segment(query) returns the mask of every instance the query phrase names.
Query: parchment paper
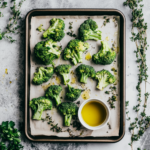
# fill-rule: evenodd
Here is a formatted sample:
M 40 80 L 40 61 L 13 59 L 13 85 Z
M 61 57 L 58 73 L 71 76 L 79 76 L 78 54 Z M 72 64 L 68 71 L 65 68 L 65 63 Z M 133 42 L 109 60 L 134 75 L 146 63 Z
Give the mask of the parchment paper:
M 111 70 L 112 67 L 116 68 L 118 72 L 116 76 L 117 80 L 117 89 L 116 93 L 118 94 L 117 99 L 115 103 L 115 109 L 111 109 L 111 116 L 109 122 L 111 126 L 111 130 L 107 125 L 103 128 L 99 130 L 94 131 L 88 130 L 82 127 L 83 132 L 82 137 L 89 136 L 97 137 L 106 136 L 119 136 L 120 120 L 120 104 L 119 81 L 119 54 L 120 46 L 119 42 L 120 30 L 119 32 L 120 26 L 120 20 L 119 16 L 114 16 L 118 18 L 117 28 L 115 25 L 113 16 L 108 16 L 110 19 L 110 23 L 107 23 L 106 26 L 103 26 L 104 16 L 39 16 L 35 17 L 32 17 L 31 22 L 31 36 L 30 40 L 31 56 L 31 66 L 30 72 L 31 70 L 31 74 L 30 81 L 31 79 L 30 94 L 30 99 L 39 97 L 45 95 L 45 91 L 49 86 L 54 84 L 59 85 L 58 78 L 56 81 L 56 75 L 47 82 L 41 85 L 36 86 L 32 84 L 33 75 L 37 67 L 42 66 L 35 58 L 34 53 L 34 47 L 37 42 L 41 41 L 42 33 L 44 32 L 39 32 L 35 29 L 43 23 L 43 28 L 46 29 L 48 28 L 50 24 L 49 21 L 54 17 L 63 19 L 65 22 L 65 32 L 71 31 L 67 28 L 69 27 L 69 22 L 73 22 L 73 31 L 78 35 L 78 29 L 81 23 L 83 23 L 89 17 L 96 21 L 99 27 L 102 32 L 102 40 L 107 40 L 110 47 L 112 47 L 112 45 L 115 41 L 115 49 L 117 53 L 116 62 L 114 62 L 110 65 L 96 65 L 91 61 L 85 60 L 85 54 L 83 54 L 83 64 L 87 64 L 93 66 L 97 72 L 103 69 L 107 69 L 113 74 Z M 69 133 L 65 132 L 57 133 L 50 130 L 51 126 L 47 124 L 47 122 L 38 121 L 32 120 L 32 112 L 30 108 L 30 130 L 32 135 L 48 135 L 46 136 L 55 135 L 61 137 L 69 137 Z M 107 103 L 108 98 L 111 96 L 104 93 L 107 89 L 108 91 L 110 86 L 109 86 L 102 91 L 96 90 L 96 86 L 97 82 L 89 78 L 86 86 L 82 86 L 86 89 L 90 89 L 90 98 L 99 98 L 103 101 Z M 56 108 L 51 109 L 53 110 L 44 111 L 42 117 L 45 118 L 47 112 L 52 116 L 52 120 L 54 120 L 54 124 L 58 123 L 59 126 L 64 130 L 69 127 L 63 127 L 63 118 L 58 112 Z M 92 55 L 98 52 L 100 48 L 100 41 L 96 41 L 88 40 L 87 42 L 91 45 L 88 51 Z M 58 43 L 60 44 L 64 49 L 69 41 L 73 38 L 66 34 L 62 41 Z M 70 62 L 63 60 L 60 56 L 60 58 L 54 61 L 56 65 L 63 64 L 70 64 Z M 62 84 L 63 90 L 60 95 L 63 97 L 62 101 L 66 101 L 64 99 L 66 86 Z M 81 83 L 79 83 L 76 78 L 76 83 L 70 85 L 77 88 L 81 88 Z M 82 132 L 77 130 L 71 126 L 74 135 L 78 135 Z M 81 96 L 77 101 L 80 100 L 81 104 L 84 101 Z M 72 66 L 71 70 L 75 70 L 75 69 L 79 64 L 76 66 Z M 74 75 L 70 74 L 70 79 L 74 78 Z

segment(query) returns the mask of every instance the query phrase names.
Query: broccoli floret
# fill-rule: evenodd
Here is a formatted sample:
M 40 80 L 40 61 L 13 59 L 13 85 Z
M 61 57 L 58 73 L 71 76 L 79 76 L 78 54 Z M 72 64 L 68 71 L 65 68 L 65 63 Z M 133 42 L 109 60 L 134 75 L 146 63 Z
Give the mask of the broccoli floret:
M 111 64 L 114 60 L 116 56 L 116 52 L 111 50 L 111 49 L 106 41 L 101 41 L 101 50 L 97 53 L 92 56 L 92 59 L 95 64 L 100 64 L 104 65 Z
M 76 89 L 72 87 L 69 85 L 68 86 L 68 87 L 66 95 L 66 99 L 70 101 L 74 101 L 78 99 L 80 96 L 83 90 L 81 89 Z
M 51 110 L 52 108 L 52 103 L 50 99 L 48 98 L 42 97 L 38 97 L 40 98 L 36 98 L 32 99 L 29 103 L 30 108 L 31 107 L 34 112 L 33 117 L 33 119 L 40 120 L 41 120 L 41 117 L 44 110 Z
M 71 65 L 67 65 L 66 63 L 66 65 L 64 64 L 62 65 L 60 65 L 55 68 L 55 72 L 58 74 L 62 75 L 65 86 L 70 80 L 69 78 L 69 74 L 71 67 Z
M 48 97 L 53 98 L 51 99 L 55 100 L 56 104 L 57 107 L 61 102 L 59 95 L 62 90 L 62 87 L 58 85 L 51 85 L 47 90 L 45 96 Z
M 45 31 L 45 29 L 43 29 L 43 24 L 42 24 L 36 29 L 40 32 Z
M 98 71 L 96 74 L 95 79 L 99 80 L 98 81 L 97 89 L 102 90 L 110 84 L 113 84 L 116 80 L 116 79 L 109 71 L 105 70 L 100 70 L 102 71 Z
M 87 19 L 89 20 L 83 21 L 85 22 L 81 24 L 79 30 L 79 36 L 82 41 L 90 40 L 94 40 L 98 41 L 96 40 L 101 40 L 101 33 L 102 33 L 99 29 L 98 31 L 98 26 L 96 22 L 91 19 Z
M 68 44 L 64 51 L 64 60 L 71 60 L 74 65 L 76 65 L 78 63 L 82 63 L 82 56 L 83 52 L 87 50 L 89 48 L 89 44 L 87 43 L 82 42 L 81 40 L 75 39 L 73 40 L 71 40 Z
M 54 72 L 54 71 L 53 67 L 49 67 L 43 68 L 45 67 L 39 67 L 38 70 L 39 71 L 34 73 L 33 83 L 39 85 L 43 83 L 43 82 L 47 82 L 52 76 Z
M 43 34 L 43 38 L 48 38 L 48 37 L 53 39 L 54 41 L 58 41 L 62 40 L 65 35 L 64 31 L 65 25 L 64 21 L 58 18 L 54 18 L 50 20 L 50 26 Z
M 89 77 L 94 78 L 95 76 L 95 71 L 93 67 L 88 65 L 82 64 L 80 65 L 76 68 L 77 75 L 78 75 L 80 79 L 78 80 L 83 83 L 87 83 L 87 78 Z
M 78 108 L 76 104 L 71 102 L 65 102 L 61 103 L 58 107 L 59 111 L 65 116 L 64 119 L 64 125 L 66 126 L 70 126 L 71 120 L 73 115 L 77 115 Z
M 60 56 L 61 50 L 60 52 L 59 47 L 56 42 L 55 42 L 51 39 L 47 39 L 49 40 L 39 42 L 35 45 L 34 52 L 37 58 L 41 59 L 44 63 L 45 65 L 52 64 L 53 64 L 53 60 L 59 58 Z

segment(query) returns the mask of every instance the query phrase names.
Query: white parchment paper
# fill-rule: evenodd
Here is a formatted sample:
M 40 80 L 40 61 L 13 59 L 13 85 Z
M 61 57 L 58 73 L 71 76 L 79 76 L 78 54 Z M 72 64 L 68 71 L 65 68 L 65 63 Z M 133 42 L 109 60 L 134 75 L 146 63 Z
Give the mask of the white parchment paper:
M 83 54 L 83 63 L 94 67 L 96 71 L 101 71 L 99 70 L 105 69 L 109 70 L 113 74 L 114 74 L 111 70 L 112 67 L 116 68 L 118 72 L 114 75 L 117 79 L 117 89 L 116 93 L 118 94 L 117 99 L 115 103 L 115 109 L 111 109 L 111 116 L 109 122 L 111 129 L 106 125 L 104 128 L 94 131 L 88 130 L 82 127 L 83 132 L 82 137 L 89 136 L 97 137 L 110 136 L 119 136 L 120 120 L 120 106 L 119 77 L 119 69 L 120 65 L 119 58 L 120 43 L 119 45 L 120 27 L 120 20 L 119 16 L 114 16 L 118 18 L 117 27 L 115 27 L 113 16 L 106 16 L 110 19 L 110 23 L 107 23 L 106 26 L 103 26 L 104 19 L 102 18 L 105 16 L 35 16 L 37 17 L 32 17 L 31 22 L 31 36 L 30 40 L 31 60 L 31 64 L 30 68 L 31 74 L 30 79 L 31 83 L 30 90 L 30 99 L 39 97 L 45 95 L 45 91 L 48 87 L 48 86 L 56 84 L 56 85 L 60 84 L 59 79 L 55 74 L 49 81 L 41 85 L 36 86 L 32 84 L 33 75 L 37 67 L 42 66 L 35 58 L 34 53 L 34 47 L 37 43 L 37 42 L 41 41 L 42 33 L 44 32 L 39 32 L 35 29 L 42 24 L 44 29 L 47 29 L 50 25 L 49 21 L 54 17 L 63 19 L 65 22 L 65 32 L 71 31 L 67 28 L 69 27 L 69 22 L 73 22 L 73 30 L 78 36 L 78 29 L 81 23 L 82 23 L 89 17 L 96 21 L 99 27 L 102 32 L 102 40 L 107 40 L 110 47 L 112 47 L 112 44 L 115 43 L 115 51 L 117 52 L 117 56 L 114 62 L 110 65 L 97 65 L 92 62 L 92 60 L 86 60 L 85 57 L 86 54 Z M 50 130 L 51 126 L 47 124 L 47 122 L 38 121 L 32 120 L 32 112 L 30 108 L 30 131 L 32 135 L 45 135 L 50 136 L 69 137 L 69 133 L 65 132 L 57 133 Z M 104 93 L 107 89 L 108 91 L 110 86 L 109 86 L 103 91 L 96 90 L 96 86 L 97 82 L 89 78 L 88 79 L 88 83 L 84 86 L 82 85 L 83 88 L 88 90 L 90 89 L 89 96 L 90 94 L 90 98 L 98 98 L 107 103 L 108 98 L 111 96 Z M 69 127 L 63 127 L 63 118 L 58 112 L 56 108 L 51 109 L 53 110 L 44 111 L 42 117 L 45 118 L 47 112 L 49 113 L 53 120 L 55 125 L 57 123 L 64 131 Z M 88 51 L 92 55 L 98 52 L 100 48 L 100 41 L 95 41 L 90 40 L 86 41 L 91 45 Z M 73 38 L 66 34 L 64 38 L 59 43 L 64 49 L 69 41 Z M 76 76 L 70 73 L 70 78 L 71 82 L 76 77 L 76 82 L 72 84 L 70 83 L 72 87 L 81 88 L 81 83 L 78 82 Z M 60 58 L 54 61 L 56 65 L 65 64 L 70 64 L 70 62 L 63 60 L 60 56 Z M 66 86 L 62 85 L 63 89 L 60 95 L 63 97 L 62 101 L 64 101 Z M 74 135 L 80 135 L 81 131 L 76 131 L 76 129 L 71 126 L 70 128 L 73 132 Z M 83 102 L 84 100 L 81 96 L 77 101 Z M 79 64 L 76 66 L 72 66 L 71 70 L 75 70 L 75 69 Z

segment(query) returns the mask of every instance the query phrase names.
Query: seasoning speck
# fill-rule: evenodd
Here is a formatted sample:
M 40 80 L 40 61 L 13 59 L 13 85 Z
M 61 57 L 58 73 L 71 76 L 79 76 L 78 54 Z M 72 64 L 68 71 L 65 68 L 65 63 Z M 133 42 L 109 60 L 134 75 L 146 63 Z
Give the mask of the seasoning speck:
M 81 97 L 85 100 L 89 99 L 90 97 L 90 90 L 86 90 L 82 93 Z
M 8 69 L 6 67 L 5 72 L 5 74 L 8 74 Z

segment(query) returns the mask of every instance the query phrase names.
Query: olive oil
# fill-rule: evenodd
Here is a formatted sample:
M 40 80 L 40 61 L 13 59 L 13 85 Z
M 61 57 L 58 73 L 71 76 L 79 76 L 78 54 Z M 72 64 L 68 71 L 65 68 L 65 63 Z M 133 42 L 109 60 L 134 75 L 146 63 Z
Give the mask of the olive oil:
M 93 102 L 89 102 L 86 104 L 85 105 L 82 109 L 81 114 L 84 121 L 90 126 L 98 126 L 100 125 L 105 121 L 107 114 L 105 107 L 100 103 L 95 101 L 91 101 Z
M 89 99 L 90 97 L 90 91 L 89 90 L 85 90 L 81 95 L 81 97 L 85 100 Z
M 91 52 L 88 52 L 85 57 L 86 60 L 90 60 L 92 57 L 90 53 Z

